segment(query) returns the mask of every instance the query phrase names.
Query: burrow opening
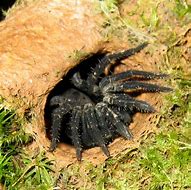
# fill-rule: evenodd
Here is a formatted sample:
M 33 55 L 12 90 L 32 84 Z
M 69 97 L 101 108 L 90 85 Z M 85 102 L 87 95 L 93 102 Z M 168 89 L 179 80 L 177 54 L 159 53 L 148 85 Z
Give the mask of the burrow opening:
M 71 83 L 70 81 L 73 74 L 79 71 L 82 78 L 83 79 L 87 79 L 89 73 L 91 73 L 93 68 L 95 68 L 96 64 L 107 54 L 105 53 L 99 53 L 92 56 L 78 64 L 77 66 L 70 70 L 54 88 L 49 94 L 47 100 L 45 107 L 45 113 L 44 117 L 45 119 L 46 135 L 49 140 L 51 140 L 51 126 L 52 122 L 51 119 L 52 107 L 49 106 L 51 98 L 55 96 L 59 96 L 72 87 L 73 88 L 75 88 Z M 66 127 L 67 125 L 68 127 L 69 119 L 71 116 L 71 114 L 66 114 L 62 122 L 62 126 L 60 130 L 60 141 L 59 143 L 67 144 L 73 146 L 70 137 L 69 139 L 67 134 Z M 109 74 L 115 73 L 115 69 L 120 66 L 125 64 L 120 61 L 119 61 L 109 65 L 108 66 L 105 70 L 105 73 L 100 76 L 100 80 L 98 80 L 98 82 L 105 76 Z M 141 95 L 141 92 L 134 92 L 130 95 L 134 97 Z M 93 97 L 90 97 L 91 100 L 93 100 L 95 104 L 101 101 L 101 100 L 94 101 Z M 131 112 L 131 113 L 132 118 L 135 113 L 136 112 Z M 119 136 L 116 134 L 115 139 Z M 87 147 L 83 149 L 90 148 L 92 147 Z M 110 140 L 113 141 L 114 139 Z
M 86 59 L 80 63 L 75 67 L 68 72 L 67 75 L 63 76 L 61 81 L 55 86 L 53 90 L 49 93 L 45 107 L 45 115 L 44 115 L 46 131 L 46 135 L 50 142 L 51 142 L 51 122 L 52 124 L 51 117 L 52 107 L 49 106 L 50 100 L 55 96 L 60 95 L 72 87 L 73 88 L 70 81 L 73 74 L 79 71 L 81 75 L 82 79 L 86 79 L 89 73 L 91 73 L 93 69 L 102 58 L 107 54 L 105 53 L 97 53 Z M 133 65 L 127 66 L 122 60 L 114 63 L 112 63 L 105 69 L 105 73 L 100 76 L 100 80 L 97 81 L 99 82 L 106 75 L 118 72 L 123 72 L 130 69 L 133 69 Z M 68 145 L 73 147 L 73 145 L 70 138 L 68 138 L 68 134 L 67 129 L 66 131 L 69 122 L 70 114 L 66 114 L 66 115 L 62 121 L 62 126 L 60 130 L 60 139 L 59 144 L 64 145 Z M 131 123 L 133 126 L 138 125 L 143 125 L 139 123 L 139 120 L 137 124 L 137 111 L 132 111 L 131 113 L 129 112 L 132 120 Z M 129 94 L 133 97 L 139 98 L 144 92 L 145 91 L 133 91 L 127 93 Z M 152 105 L 154 99 L 153 99 L 154 95 L 148 95 L 148 97 L 146 98 L 149 104 Z M 143 118 L 145 119 L 146 117 L 150 118 L 149 114 L 138 114 L 138 117 Z M 119 135 L 116 134 L 107 144 L 109 144 L 115 140 Z M 136 126 L 135 129 L 133 127 L 133 131 L 134 129 L 136 135 L 138 134 L 137 130 L 138 130 Z M 96 146 L 91 146 L 89 147 L 85 147 L 82 149 L 88 149 Z M 148 98 L 149 96 L 153 96 L 152 99 Z M 137 70 L 142 70 L 142 68 L 138 68 Z M 94 103 L 97 104 L 96 100 Z M 134 119 L 135 114 L 136 118 Z M 144 128 L 143 126 L 143 130 L 144 132 Z M 92 99 L 92 97 L 89 98 Z M 150 121 L 147 122 L 150 123 Z

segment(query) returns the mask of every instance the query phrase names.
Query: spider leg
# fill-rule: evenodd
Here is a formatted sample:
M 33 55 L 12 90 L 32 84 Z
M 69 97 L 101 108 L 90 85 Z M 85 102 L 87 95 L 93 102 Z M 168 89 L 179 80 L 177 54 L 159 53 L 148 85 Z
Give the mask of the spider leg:
M 82 131 L 81 135 L 82 141 L 84 146 L 88 146 L 86 147 L 92 146 L 91 142 L 92 140 L 89 134 L 88 130 L 87 126 L 88 128 L 87 120 L 86 119 L 86 115 L 83 109 L 81 120 L 82 120 Z M 93 146 L 95 146 L 94 144 Z
M 118 115 L 108 107 L 107 103 L 102 103 L 102 110 L 107 116 L 113 124 L 113 125 L 115 128 L 115 129 L 117 132 L 119 134 L 125 138 L 129 140 L 130 139 L 132 139 L 132 135 L 128 129 L 128 127 L 123 123 Z
M 81 161 L 82 155 L 82 147 L 79 131 L 80 122 L 81 112 L 80 108 L 76 107 L 75 108 L 73 112 L 72 111 L 72 116 L 70 124 L 71 130 L 71 138 L 75 148 L 76 148 L 76 156 L 79 161 Z
M 113 61 L 117 61 L 128 58 L 128 57 L 133 55 L 139 52 L 147 46 L 149 44 L 146 42 L 142 44 L 141 44 L 134 48 L 133 48 L 123 51 L 120 52 L 107 55 L 108 59 Z
M 99 84 L 99 87 L 102 88 L 109 84 L 110 83 L 121 80 L 126 80 L 131 79 L 133 78 L 146 80 L 157 79 L 168 77 L 168 75 L 167 74 L 159 73 L 155 73 L 143 71 L 135 70 L 128 70 L 128 71 L 116 74 L 110 75 L 112 76 L 107 76 L 102 79 Z
M 67 103 L 66 105 L 56 108 L 52 111 L 51 118 L 52 122 L 51 129 L 51 144 L 49 150 L 51 152 L 53 152 L 56 148 L 59 141 L 60 131 L 60 129 L 62 125 L 62 119 L 65 114 L 69 112 L 70 108 L 70 107 Z
M 151 113 L 155 112 L 155 109 L 150 105 L 146 102 L 145 101 L 137 100 L 126 94 L 111 94 L 106 96 L 105 96 L 103 100 L 105 102 L 110 104 L 111 105 L 115 105 L 120 107 L 127 108 L 131 110 L 136 109 L 138 111 L 147 113 Z
M 97 122 L 95 111 L 94 109 L 91 105 L 87 107 L 85 111 L 85 115 L 86 119 L 89 132 L 89 134 L 96 145 L 100 146 L 102 150 L 107 157 L 111 156 L 110 155 L 109 151 L 106 145 L 103 137 L 100 130 L 99 131 L 98 120 Z
M 138 81 L 127 81 L 123 83 L 115 83 L 113 84 L 111 83 L 104 87 L 103 90 L 104 93 L 113 92 L 122 92 L 124 91 L 128 92 L 138 91 L 153 92 L 168 92 L 172 90 L 171 88 L 161 86 L 154 84 L 146 83 Z
M 130 56 L 134 55 L 134 54 L 139 52 L 148 45 L 148 43 L 144 43 L 134 48 L 130 49 L 120 52 L 107 55 L 105 55 L 101 60 L 100 58 L 99 62 L 94 69 L 92 73 L 90 73 L 87 79 L 88 83 L 91 85 L 92 85 L 96 84 L 100 76 L 104 73 L 105 69 L 112 61 L 116 61 L 124 59 L 129 57 Z
M 105 113 L 103 109 L 102 108 L 102 104 L 104 103 L 100 102 L 102 103 L 98 103 L 95 108 L 97 120 L 98 122 L 99 128 L 101 132 L 104 136 L 105 141 L 107 141 L 113 137 L 112 133 L 111 132 L 108 127 L 108 123 L 106 121 Z
M 132 115 L 131 110 L 123 109 L 121 108 L 123 107 L 114 106 L 113 105 L 111 109 L 120 117 L 120 118 L 122 122 L 129 125 L 132 121 L 132 120 L 131 113 Z

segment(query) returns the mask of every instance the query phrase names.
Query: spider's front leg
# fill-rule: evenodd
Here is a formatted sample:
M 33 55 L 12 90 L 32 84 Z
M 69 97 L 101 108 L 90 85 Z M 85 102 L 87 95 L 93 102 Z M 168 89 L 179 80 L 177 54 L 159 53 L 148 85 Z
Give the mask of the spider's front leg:
M 137 100 L 134 98 L 126 94 L 109 94 L 105 96 L 103 100 L 104 102 L 109 104 L 112 105 L 117 106 L 121 108 L 123 108 L 123 110 L 128 109 L 130 109 L 132 111 L 136 110 L 137 111 L 147 113 L 154 113 L 155 111 L 155 110 L 151 105 L 146 102 L 141 100 Z
M 129 130 L 127 126 L 122 122 L 120 116 L 117 115 L 113 110 L 109 108 L 108 102 L 104 102 L 100 103 L 98 108 L 100 113 L 103 115 L 107 115 L 107 119 L 113 124 L 114 130 L 115 131 L 126 139 L 128 140 L 132 139 L 132 135 Z
M 109 151 L 106 145 L 106 143 L 101 130 L 99 128 L 99 123 L 96 116 L 96 112 L 94 108 L 91 104 L 86 104 L 84 107 L 84 111 L 82 127 L 82 138 L 84 142 L 85 145 L 88 146 L 92 147 L 97 146 L 101 147 L 102 150 L 107 157 L 111 156 L 110 155 Z
M 137 91 L 146 92 L 168 92 L 172 90 L 171 88 L 167 87 L 160 86 L 155 84 L 146 83 L 138 81 L 126 81 L 126 82 L 119 84 L 121 83 L 116 83 L 112 84 L 112 83 L 103 88 L 103 92 L 105 93 L 109 93 L 126 92 L 139 92 Z
M 64 115 L 70 111 L 70 107 L 69 104 L 65 104 L 63 103 L 63 99 L 59 98 L 56 95 L 56 98 L 53 97 L 53 100 L 55 99 L 56 101 L 59 101 L 54 103 L 57 105 L 58 105 L 57 103 L 59 102 L 59 106 L 57 108 L 53 108 L 51 115 L 51 144 L 49 150 L 51 152 L 55 150 L 59 141 L 60 134 L 60 130 L 62 125 L 62 119 Z M 52 102 L 50 100 L 51 106 L 52 104 L 54 105 L 53 101 Z M 61 103 L 62 100 L 62 105 Z
M 120 52 L 107 55 L 103 56 L 99 61 L 98 59 L 98 63 L 95 67 L 88 75 L 87 79 L 85 80 L 82 79 L 80 73 L 80 72 L 75 73 L 71 78 L 71 83 L 76 87 L 79 89 L 83 89 L 83 91 L 91 95 L 91 94 L 96 92 L 99 91 L 99 87 L 97 85 L 101 75 L 104 73 L 106 68 L 114 61 L 118 61 L 129 57 L 130 56 L 134 55 L 134 54 L 139 52 L 148 45 L 146 44 L 148 43 L 144 43 L 134 48 L 130 49 Z
M 115 74 L 108 76 L 105 77 L 100 81 L 99 86 L 101 89 L 110 84 L 113 84 L 115 82 L 119 82 L 126 81 L 130 79 L 143 80 L 162 79 L 169 76 L 166 74 L 160 73 L 156 73 L 144 71 L 138 70 L 128 70 L 128 71 L 120 73 Z
M 72 142 L 74 146 L 76 149 L 76 156 L 79 161 L 81 161 L 82 157 L 82 145 L 81 140 L 79 127 L 80 125 L 80 119 L 82 115 L 81 113 L 82 111 L 80 107 L 76 107 L 74 109 L 73 108 L 72 117 L 69 124 L 70 126 L 71 132 L 71 136 Z
M 100 77 L 104 72 L 107 66 L 113 62 L 120 61 L 120 60 L 128 58 L 130 56 L 134 55 L 134 54 L 139 52 L 143 49 L 148 45 L 148 43 L 144 43 L 140 45 L 134 48 L 133 48 L 120 52 L 107 55 L 106 55 L 101 59 L 100 59 L 98 63 L 92 72 L 93 73 L 90 73 L 87 79 L 87 81 L 90 85 L 94 84 L 93 85 L 97 83 Z

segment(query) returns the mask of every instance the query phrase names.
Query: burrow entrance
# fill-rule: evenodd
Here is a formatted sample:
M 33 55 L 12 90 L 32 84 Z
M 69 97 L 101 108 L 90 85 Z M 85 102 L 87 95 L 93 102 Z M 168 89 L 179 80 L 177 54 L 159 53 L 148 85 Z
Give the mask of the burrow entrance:
M 83 61 L 77 66 L 69 71 L 67 75 L 63 77 L 63 78 L 54 88 L 50 93 L 47 99 L 45 110 L 45 115 L 46 135 L 49 140 L 51 139 L 50 135 L 51 131 L 51 109 L 49 105 L 51 98 L 55 96 L 60 95 L 68 89 L 71 88 L 71 83 L 70 81 L 71 77 L 75 72 L 80 71 L 82 79 L 86 79 L 88 75 L 96 65 L 99 61 L 106 54 L 96 54 Z M 115 155 L 129 147 L 136 146 L 139 142 L 140 137 L 144 134 L 149 132 L 153 130 L 152 127 L 154 124 L 155 114 L 151 114 L 133 113 L 133 122 L 129 125 L 134 137 L 135 138 L 131 141 L 126 140 L 121 137 L 117 137 L 113 142 L 109 144 L 109 150 L 111 155 Z M 67 154 L 67 160 L 69 159 L 72 163 L 72 160 L 76 161 L 75 150 L 72 144 L 71 140 L 67 135 L 66 126 L 68 126 L 69 119 L 71 115 L 67 113 L 62 122 L 62 127 L 60 133 L 60 142 L 57 149 L 53 154 Z M 152 65 L 153 69 L 148 63 L 144 61 L 145 65 L 139 62 L 133 65 L 132 64 L 132 58 L 139 57 L 138 53 L 137 55 L 131 56 L 129 61 L 127 58 L 124 62 L 117 62 L 116 64 L 110 65 L 105 69 L 105 73 L 100 77 L 103 77 L 109 73 L 122 72 L 131 69 L 143 70 L 156 71 L 155 65 Z M 95 163 L 99 162 L 107 158 L 100 149 L 99 147 L 89 149 L 85 150 L 82 155 L 83 159 L 87 159 Z M 154 106 L 154 107 L 161 103 L 158 98 L 158 94 L 148 93 L 143 94 L 139 93 L 135 93 L 130 96 L 135 96 L 139 99 L 144 100 Z M 60 159 L 65 159 L 65 156 L 64 156 Z

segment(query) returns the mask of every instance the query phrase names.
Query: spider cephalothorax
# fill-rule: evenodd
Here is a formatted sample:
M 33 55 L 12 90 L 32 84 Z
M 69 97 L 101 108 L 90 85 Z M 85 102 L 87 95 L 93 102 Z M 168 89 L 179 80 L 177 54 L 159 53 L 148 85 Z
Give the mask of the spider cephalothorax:
M 76 155 L 78 160 L 81 160 L 83 150 L 90 147 L 100 146 L 106 156 L 109 156 L 110 154 L 107 148 L 108 143 L 112 141 L 117 136 L 121 136 L 128 140 L 132 138 L 132 135 L 128 127 L 132 120 L 132 117 L 135 112 L 143 112 L 150 113 L 155 111 L 153 107 L 144 101 L 138 100 L 131 96 L 129 92 L 135 91 L 144 92 L 166 92 L 170 90 L 170 88 L 144 82 L 147 80 L 156 79 L 167 77 L 165 76 L 167 75 L 143 71 L 131 70 L 117 74 L 110 73 L 109 75 L 105 76 L 105 70 L 111 63 L 120 61 L 142 50 L 147 44 L 145 43 L 135 48 L 116 53 L 105 55 L 97 61 L 97 64 L 86 73 L 79 67 L 68 75 L 67 83 L 69 83 L 68 87 L 58 94 L 51 97 L 48 103 L 49 110 L 51 110 L 51 142 L 50 151 L 55 150 L 59 141 L 61 127 L 64 128 L 66 133 L 67 138 L 69 138 L 76 149 Z

